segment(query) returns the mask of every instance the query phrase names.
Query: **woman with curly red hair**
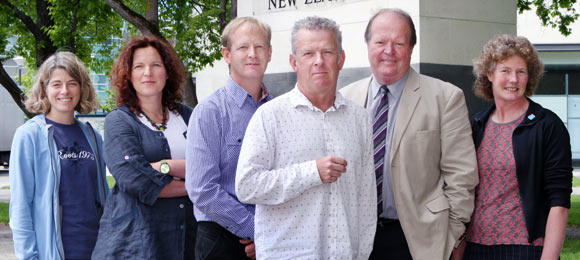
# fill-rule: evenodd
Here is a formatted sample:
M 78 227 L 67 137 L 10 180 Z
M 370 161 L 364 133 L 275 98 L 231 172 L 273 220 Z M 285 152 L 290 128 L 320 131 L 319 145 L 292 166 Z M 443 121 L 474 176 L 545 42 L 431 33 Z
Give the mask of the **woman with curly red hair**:
M 164 41 L 150 37 L 140 37 L 131 40 L 119 55 L 111 73 L 111 84 L 117 91 L 117 108 L 107 115 L 105 122 L 105 160 L 116 181 L 102 217 L 97 244 L 92 257 L 96 259 L 194 259 L 193 249 L 195 242 L 196 223 L 193 215 L 192 204 L 187 196 L 184 184 L 185 170 L 185 151 L 187 124 L 192 111 L 190 107 L 179 103 L 181 99 L 180 85 L 184 78 L 184 68 L 173 48 Z

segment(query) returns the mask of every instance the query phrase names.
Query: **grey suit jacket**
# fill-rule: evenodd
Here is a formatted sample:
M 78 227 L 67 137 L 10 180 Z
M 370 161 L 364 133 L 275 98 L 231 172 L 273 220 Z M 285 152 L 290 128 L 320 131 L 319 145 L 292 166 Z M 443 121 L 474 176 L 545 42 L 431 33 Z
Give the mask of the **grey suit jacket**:
M 419 74 L 411 68 L 401 99 L 395 123 L 390 156 L 394 197 L 399 218 L 412 255 L 414 259 L 449 259 L 452 249 L 458 244 L 458 240 L 465 231 L 465 223 L 469 222 L 474 206 L 474 190 L 478 182 L 477 161 L 463 91 L 452 84 Z M 339 91 L 346 97 L 365 108 L 371 76 L 349 85 Z

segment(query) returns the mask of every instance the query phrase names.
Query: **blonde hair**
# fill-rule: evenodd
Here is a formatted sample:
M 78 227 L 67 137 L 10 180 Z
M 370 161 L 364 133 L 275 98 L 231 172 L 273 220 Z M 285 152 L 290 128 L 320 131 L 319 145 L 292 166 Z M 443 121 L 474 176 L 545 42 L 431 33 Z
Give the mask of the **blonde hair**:
M 88 72 L 80 59 L 74 54 L 70 52 L 60 51 L 54 54 L 44 61 L 37 72 L 36 78 L 31 90 L 31 94 L 25 102 L 26 109 L 31 112 L 36 113 L 46 113 L 50 111 L 51 106 L 46 93 L 46 87 L 50 80 L 52 72 L 58 69 L 63 69 L 79 83 L 81 93 L 79 103 L 75 106 L 75 111 L 84 114 L 92 112 L 99 108 L 98 100 Z
M 232 20 L 227 24 L 222 33 L 221 38 L 221 43 L 223 47 L 230 48 L 232 43 L 232 39 L 230 37 L 234 32 L 244 24 L 248 24 L 256 28 L 260 29 L 267 40 L 267 44 L 271 46 L 271 30 L 269 26 L 252 17 L 239 17 Z

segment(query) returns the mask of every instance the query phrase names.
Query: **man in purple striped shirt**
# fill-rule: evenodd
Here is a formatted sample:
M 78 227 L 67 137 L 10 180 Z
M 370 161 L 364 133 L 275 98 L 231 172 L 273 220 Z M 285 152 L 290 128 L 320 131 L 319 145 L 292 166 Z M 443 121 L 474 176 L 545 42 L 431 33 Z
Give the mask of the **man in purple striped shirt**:
M 225 85 L 196 106 L 189 121 L 186 160 L 186 187 L 188 194 L 194 205 L 194 212 L 198 225 L 195 249 L 196 259 L 234 259 L 255 258 L 254 233 L 254 205 L 241 203 L 235 193 L 235 177 L 238 158 L 245 131 L 250 119 L 258 107 L 271 99 L 262 82 L 267 65 L 271 58 L 271 31 L 269 26 L 251 17 L 243 17 L 232 20 L 224 29 L 221 38 L 222 46 L 222 54 L 230 69 L 230 76 Z

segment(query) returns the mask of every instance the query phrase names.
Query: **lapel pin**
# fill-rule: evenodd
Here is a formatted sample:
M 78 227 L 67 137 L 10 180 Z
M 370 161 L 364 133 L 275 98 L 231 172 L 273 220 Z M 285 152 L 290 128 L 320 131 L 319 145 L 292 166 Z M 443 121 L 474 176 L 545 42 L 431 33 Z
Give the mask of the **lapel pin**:
M 532 120 L 536 117 L 535 116 L 534 114 L 530 114 L 529 116 L 528 114 L 528 119 L 531 120 Z

